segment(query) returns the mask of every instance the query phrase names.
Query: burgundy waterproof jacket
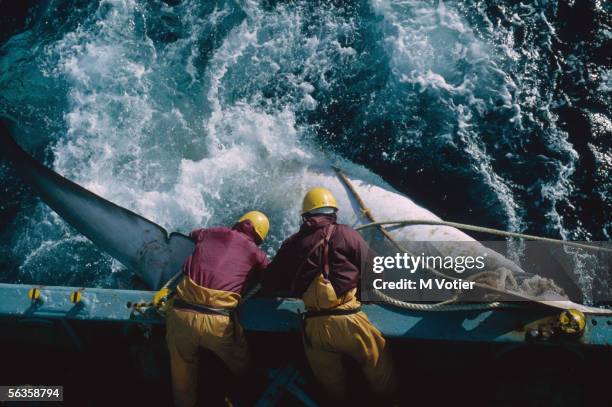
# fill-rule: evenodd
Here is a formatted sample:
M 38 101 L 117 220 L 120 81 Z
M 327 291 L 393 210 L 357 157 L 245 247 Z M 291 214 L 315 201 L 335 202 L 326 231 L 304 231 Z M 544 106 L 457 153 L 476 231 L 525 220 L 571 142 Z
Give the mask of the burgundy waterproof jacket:
M 266 255 L 257 245 L 258 237 L 250 220 L 246 220 L 236 224 L 233 228 L 221 227 L 195 230 L 189 234 L 196 244 L 194 252 L 187 258 L 183 266 L 183 273 L 189 276 L 196 284 L 210 289 L 234 292 L 241 294 L 248 279 L 254 278 L 269 265 L 269 261 Z
M 338 297 L 358 286 L 361 275 L 361 270 L 371 264 L 374 254 L 360 234 L 349 226 L 341 224 L 336 224 L 336 215 L 317 215 L 306 218 L 299 231 L 287 239 L 282 245 L 264 275 L 263 283 L 266 291 L 271 292 L 277 291 L 288 292 L 290 296 L 301 297 L 311 283 L 323 270 L 323 246 L 318 248 L 305 260 L 309 252 L 324 236 L 325 227 L 333 222 L 336 226 L 330 239 L 329 256 L 330 273 L 328 277 Z M 301 264 L 303 268 L 296 273 Z

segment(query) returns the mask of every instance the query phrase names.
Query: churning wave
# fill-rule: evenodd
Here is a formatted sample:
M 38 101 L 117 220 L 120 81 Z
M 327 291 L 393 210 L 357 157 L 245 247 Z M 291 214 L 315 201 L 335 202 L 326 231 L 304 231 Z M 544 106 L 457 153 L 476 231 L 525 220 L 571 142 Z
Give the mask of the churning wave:
M 531 4 L 495 1 L 405 1 L 377 0 L 348 2 L 202 1 L 54 0 L 32 11 L 30 21 L 6 40 L 0 50 L 0 114 L 20 122 L 19 142 L 64 175 L 96 193 L 137 212 L 171 230 L 187 232 L 194 227 L 231 223 L 246 209 L 263 208 L 270 213 L 274 227 L 266 247 L 271 254 L 298 223 L 297 204 L 282 200 L 287 183 L 277 184 L 287 168 L 305 167 L 326 156 L 347 159 L 370 169 L 444 218 L 574 239 L 609 240 L 612 229 L 610 219 L 612 158 L 609 147 L 611 74 L 602 51 L 612 38 L 608 11 L 598 2 L 538 2 Z M 2 281 L 114 287 L 129 286 L 129 275 L 119 264 L 97 250 L 25 189 L 10 168 L 0 167 L 3 188 L 0 245 Z M 572 20 L 595 21 L 586 28 Z

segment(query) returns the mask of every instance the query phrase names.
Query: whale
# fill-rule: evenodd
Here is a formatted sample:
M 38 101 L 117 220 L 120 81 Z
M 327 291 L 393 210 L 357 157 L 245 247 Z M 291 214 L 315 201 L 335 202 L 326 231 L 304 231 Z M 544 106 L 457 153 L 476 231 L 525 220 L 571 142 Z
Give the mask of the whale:
M 152 290 L 157 290 L 172 279 L 180 270 L 185 260 L 194 250 L 194 242 L 187 236 L 179 232 L 168 231 L 158 224 L 126 208 L 120 206 L 80 186 L 40 163 L 18 145 L 11 135 L 12 122 L 0 119 L 0 146 L 19 174 L 44 202 L 68 223 L 102 250 L 117 260 L 134 273 Z M 321 161 L 304 166 L 290 165 L 284 169 L 284 184 L 292 187 L 282 188 L 283 200 L 294 206 L 296 216 L 299 212 L 298 205 L 307 189 L 317 186 L 328 188 L 335 196 L 339 206 L 338 221 L 356 228 L 366 225 L 374 219 L 379 220 L 408 219 L 426 221 L 440 221 L 439 217 L 392 187 L 379 177 L 368 170 L 346 161 L 335 162 Z M 419 224 L 397 228 L 371 228 L 362 232 L 368 243 L 375 244 L 389 237 L 415 253 L 436 256 L 487 255 L 486 269 L 480 271 L 500 274 L 529 275 L 517 264 L 495 251 L 483 245 L 464 232 L 452 226 Z M 567 299 L 554 290 L 546 300 L 562 300 Z M 528 292 L 526 297 L 514 296 L 514 300 L 532 300 Z M 339 176 L 337 166 L 342 168 L 345 180 Z M 498 294 L 504 288 L 492 286 Z
M 194 244 L 188 236 L 178 232 L 169 232 L 156 223 L 130 210 L 115 204 L 73 182 L 40 163 L 20 147 L 11 135 L 11 124 L 5 120 L 0 120 L 0 145 L 26 183 L 35 190 L 42 200 L 68 223 L 100 248 L 136 274 L 152 289 L 157 289 L 175 275 L 194 248 Z M 350 190 L 342 181 L 332 166 L 323 163 L 302 168 L 289 168 L 286 174 L 288 178 L 299 179 L 300 187 L 287 190 L 285 199 L 290 202 L 300 202 L 304 192 L 310 187 L 321 186 L 330 189 L 335 196 L 340 209 L 338 214 L 340 222 L 356 227 L 370 223 L 354 193 L 365 203 L 373 216 L 380 219 L 400 219 L 441 220 L 435 214 L 417 204 L 374 175 L 356 166 L 352 168 L 354 174 L 346 175 L 355 191 Z M 457 255 L 456 250 L 442 242 L 473 242 L 472 250 L 490 254 L 489 266 L 494 269 L 505 268 L 515 272 L 522 272 L 519 266 L 495 252 L 483 246 L 464 232 L 450 226 L 412 225 L 388 232 L 395 240 L 403 242 L 419 242 L 426 245 L 421 251 L 443 255 Z M 379 233 L 378 228 L 364 233 L 371 237 Z M 344 163 L 344 167 L 350 167 L 350 163 Z
M 152 289 L 157 289 L 172 277 L 181 267 L 184 261 L 193 251 L 195 244 L 188 236 L 180 233 L 169 233 L 159 225 L 127 209 L 117 205 L 97 195 L 60 175 L 40 163 L 20 147 L 11 136 L 11 123 L 5 120 L 0 120 L 0 146 L 4 154 L 12 163 L 18 173 L 30 187 L 34 189 L 44 202 L 74 228 L 94 243 L 97 247 L 117 260 L 140 277 L 144 283 Z

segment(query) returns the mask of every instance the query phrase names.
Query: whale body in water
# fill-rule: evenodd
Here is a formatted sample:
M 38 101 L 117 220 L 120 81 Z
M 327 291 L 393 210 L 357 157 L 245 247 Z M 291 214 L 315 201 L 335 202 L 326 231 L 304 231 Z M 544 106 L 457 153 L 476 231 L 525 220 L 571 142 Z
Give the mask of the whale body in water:
M 43 200 L 66 221 L 100 248 L 132 270 L 152 289 L 158 289 L 179 270 L 187 256 L 193 251 L 194 243 L 184 234 L 174 232 L 170 233 L 156 223 L 111 202 L 67 179 L 38 162 L 21 148 L 11 137 L 8 123 L 3 120 L 0 124 L 0 141 L 3 148 L 27 183 L 36 190 Z M 440 220 L 437 216 L 387 185 L 382 180 L 370 181 L 374 176 L 366 171 L 354 168 L 352 172 L 363 172 L 357 175 L 348 175 L 349 180 L 374 217 L 382 220 L 397 219 Z M 353 226 L 357 226 L 369 223 L 354 195 L 340 179 L 330 164 L 305 167 L 287 168 L 286 178 L 299 181 L 298 187 L 285 190 L 287 200 L 299 203 L 306 189 L 315 186 L 322 186 L 331 190 L 337 198 L 339 209 L 339 221 Z M 493 269 L 505 268 L 514 272 L 523 272 L 517 265 L 495 252 L 481 245 L 468 235 L 454 227 L 425 225 L 415 225 L 389 231 L 393 238 L 402 242 L 410 241 L 426 243 L 427 254 L 451 255 L 453 249 L 441 242 L 472 242 L 479 251 L 489 253 L 488 266 Z

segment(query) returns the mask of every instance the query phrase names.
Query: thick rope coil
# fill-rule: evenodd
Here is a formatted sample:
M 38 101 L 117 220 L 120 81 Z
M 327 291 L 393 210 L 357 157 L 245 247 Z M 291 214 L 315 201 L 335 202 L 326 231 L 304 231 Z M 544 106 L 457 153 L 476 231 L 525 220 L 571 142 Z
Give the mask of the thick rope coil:
M 485 303 L 452 303 L 455 301 L 455 297 L 449 300 L 437 303 L 427 304 L 429 303 L 415 303 L 407 302 L 395 299 L 385 294 L 378 290 L 373 290 L 374 295 L 384 302 L 400 308 L 416 311 L 425 311 L 429 312 L 436 311 L 440 312 L 449 311 L 463 311 L 486 310 L 506 308 L 520 308 L 520 304 L 510 303 L 495 302 Z

